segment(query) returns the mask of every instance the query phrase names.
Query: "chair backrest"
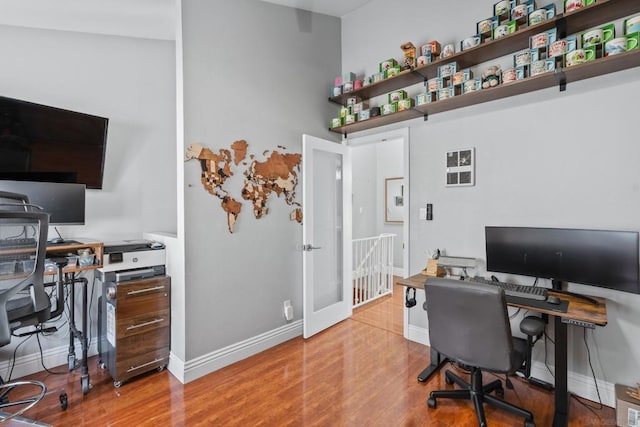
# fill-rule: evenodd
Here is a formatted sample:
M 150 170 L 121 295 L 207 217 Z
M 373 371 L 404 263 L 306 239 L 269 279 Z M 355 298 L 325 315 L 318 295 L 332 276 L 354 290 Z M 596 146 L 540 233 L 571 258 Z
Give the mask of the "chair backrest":
M 513 368 L 512 363 L 513 343 L 504 292 L 500 287 L 449 279 L 429 278 L 425 283 L 426 300 L 430 343 L 432 347 L 450 359 L 466 365 L 497 372 L 510 372 Z
M 44 289 L 44 268 L 49 215 L 43 212 L 7 211 L 0 204 L 0 346 L 5 345 L 10 341 L 11 331 L 20 326 L 20 322 L 12 323 L 8 312 L 12 307 L 13 298 L 21 291 L 27 291 L 22 300 L 28 299 L 29 303 L 28 307 L 21 307 L 20 316 L 25 317 L 31 314 L 35 317 L 50 307 L 50 300 Z
M 32 211 L 37 212 L 42 211 L 42 207 L 31 203 L 29 197 L 24 194 L 4 191 L 0 191 L 0 210 L 9 211 L 23 211 L 28 212 Z

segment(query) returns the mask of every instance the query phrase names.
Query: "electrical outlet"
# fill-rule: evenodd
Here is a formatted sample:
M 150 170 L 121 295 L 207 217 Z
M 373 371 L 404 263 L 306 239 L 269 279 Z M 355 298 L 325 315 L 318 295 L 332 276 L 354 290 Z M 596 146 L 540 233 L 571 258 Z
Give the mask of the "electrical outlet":
M 286 300 L 285 302 L 284 300 L 284 316 L 287 321 L 289 321 L 293 319 L 293 308 L 291 304 L 290 300 Z

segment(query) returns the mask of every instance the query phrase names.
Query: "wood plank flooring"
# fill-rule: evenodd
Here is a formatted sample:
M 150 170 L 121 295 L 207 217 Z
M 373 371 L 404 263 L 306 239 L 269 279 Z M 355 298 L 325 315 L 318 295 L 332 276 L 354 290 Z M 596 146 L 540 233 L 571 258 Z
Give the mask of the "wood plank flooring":
M 452 388 L 444 383 L 444 370 L 426 383 L 417 382 L 416 376 L 429 362 L 428 347 L 406 340 L 384 320 L 379 326 L 372 325 L 374 317 L 361 308 L 353 317 L 307 340 L 298 337 L 266 351 L 184 385 L 166 371 L 143 376 L 115 389 L 108 373 L 98 368 L 96 356 L 90 360 L 93 388 L 86 396 L 82 396 L 78 371 L 67 375 L 36 374 L 30 377 L 44 380 L 50 388 L 65 387 L 69 396 L 69 410 L 62 412 L 59 407 L 56 393 L 46 397 L 29 415 L 39 420 L 59 426 L 366 426 L 477 426 L 471 401 L 441 400 L 436 409 L 430 409 L 425 405 L 430 390 Z M 533 412 L 538 427 L 552 425 L 553 394 L 530 386 L 519 379 L 514 379 L 515 390 L 505 390 L 505 400 L 525 407 Z M 615 425 L 614 409 L 589 410 L 572 398 L 570 408 L 571 426 L 594 426 Z M 496 427 L 524 425 L 522 419 L 486 405 L 489 426 Z M 377 302 L 371 309 L 387 304 L 390 312 L 402 306 L 404 295 L 395 291 L 393 296 Z M 401 294 L 400 305 L 394 298 Z M 486 380 L 494 380 L 495 376 L 487 375 Z

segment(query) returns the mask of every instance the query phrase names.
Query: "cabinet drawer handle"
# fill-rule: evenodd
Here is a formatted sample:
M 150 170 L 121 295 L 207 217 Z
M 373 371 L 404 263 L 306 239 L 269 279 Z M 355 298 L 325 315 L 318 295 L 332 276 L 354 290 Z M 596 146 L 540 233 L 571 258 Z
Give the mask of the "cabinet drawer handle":
M 132 295 L 160 290 L 164 289 L 164 286 L 158 286 L 156 287 L 143 289 L 139 290 L 131 291 L 127 292 L 127 295 Z
M 127 371 L 127 372 L 131 372 L 145 367 L 162 361 L 165 359 L 163 358 L 158 358 L 146 363 L 141 365 L 135 366 L 130 367 Z
M 164 320 L 164 318 L 157 318 L 159 319 L 154 319 L 154 320 L 142 323 L 141 324 L 131 325 L 127 327 L 127 330 L 131 330 L 147 326 L 154 324 L 163 322 Z

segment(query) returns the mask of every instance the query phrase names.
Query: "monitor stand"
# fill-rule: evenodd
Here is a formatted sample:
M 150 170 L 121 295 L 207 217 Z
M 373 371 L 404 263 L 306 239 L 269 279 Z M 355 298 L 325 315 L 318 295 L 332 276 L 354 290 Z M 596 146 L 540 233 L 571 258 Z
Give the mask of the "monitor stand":
M 585 300 L 597 306 L 600 305 L 600 302 L 592 297 L 572 292 L 563 289 L 563 281 L 552 279 L 552 290 L 555 292 L 571 296 Z

